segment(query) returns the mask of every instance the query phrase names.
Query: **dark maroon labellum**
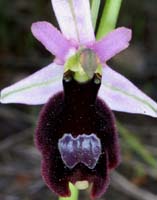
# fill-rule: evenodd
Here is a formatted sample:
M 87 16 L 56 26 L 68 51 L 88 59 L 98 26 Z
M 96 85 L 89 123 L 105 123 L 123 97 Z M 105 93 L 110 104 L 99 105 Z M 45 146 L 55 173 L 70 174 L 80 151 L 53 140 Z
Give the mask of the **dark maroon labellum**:
M 106 104 L 97 97 L 98 90 L 101 84 L 101 79 L 96 75 L 89 81 L 87 83 L 81 84 L 74 80 L 72 75 L 67 74 L 63 81 L 64 92 L 59 93 L 52 97 L 44 107 L 40 115 L 35 140 L 37 147 L 41 151 L 43 159 L 42 162 L 42 175 L 49 188 L 57 194 L 64 197 L 70 196 L 69 186 L 69 182 L 75 183 L 78 181 L 87 181 L 92 184 L 91 197 L 96 198 L 100 197 L 106 190 L 109 182 L 109 170 L 115 168 L 119 162 L 119 149 L 117 132 L 115 128 L 115 122 L 113 114 Z M 69 148 L 70 143 L 71 143 L 71 147 Z
M 75 167 L 78 163 L 81 163 L 88 167 L 88 168 L 93 169 L 96 165 L 101 153 L 101 146 L 100 139 L 94 134 L 87 135 L 85 134 L 80 135 L 75 138 L 70 134 L 64 134 L 64 135 L 60 140 L 59 138 L 58 147 L 63 161 L 67 167 L 71 168 Z

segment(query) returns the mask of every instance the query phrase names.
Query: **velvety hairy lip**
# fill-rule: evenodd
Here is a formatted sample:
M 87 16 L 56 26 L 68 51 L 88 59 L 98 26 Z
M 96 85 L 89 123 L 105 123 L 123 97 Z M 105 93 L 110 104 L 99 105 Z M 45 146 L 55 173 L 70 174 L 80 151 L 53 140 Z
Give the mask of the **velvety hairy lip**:
M 80 84 L 73 79 L 67 79 L 63 80 L 64 92 L 59 93 L 52 97 L 44 107 L 40 115 L 35 137 L 36 145 L 41 152 L 43 157 L 42 164 L 42 174 L 45 181 L 49 188 L 57 194 L 65 197 L 70 196 L 69 186 L 69 182 L 75 183 L 78 181 L 86 180 L 90 183 L 92 183 L 91 198 L 99 198 L 106 190 L 109 182 L 109 170 L 116 167 L 119 162 L 119 149 L 117 132 L 115 126 L 115 122 L 113 114 L 105 103 L 96 96 L 101 83 L 96 81 L 95 82 L 95 77 L 87 83 Z M 90 168 L 80 161 L 74 168 L 69 168 L 65 163 L 61 156 L 58 146 L 58 141 L 63 137 L 65 133 L 71 133 L 73 138 L 79 138 L 85 134 L 88 138 L 93 132 L 96 137 L 100 139 L 101 151 L 99 158 L 94 167 Z M 64 153 L 64 149 L 62 149 L 62 153 Z

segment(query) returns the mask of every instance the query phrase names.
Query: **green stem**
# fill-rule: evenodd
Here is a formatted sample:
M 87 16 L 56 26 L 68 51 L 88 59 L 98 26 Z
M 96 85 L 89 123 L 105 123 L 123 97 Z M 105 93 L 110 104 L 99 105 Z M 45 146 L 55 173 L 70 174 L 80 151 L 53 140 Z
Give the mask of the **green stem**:
M 69 197 L 59 197 L 59 200 L 78 200 L 78 191 L 74 185 L 70 183 L 69 182 L 69 187 L 71 192 L 71 196 Z
M 99 0 L 93 0 L 91 4 L 91 12 L 93 27 L 95 31 L 96 26 L 96 22 L 97 22 L 98 15 L 100 4 L 101 1 Z
M 121 5 L 122 1 L 123 0 L 106 0 L 106 2 L 103 12 L 100 23 L 99 28 L 97 34 L 97 39 L 100 39 L 115 28 L 117 21 Z

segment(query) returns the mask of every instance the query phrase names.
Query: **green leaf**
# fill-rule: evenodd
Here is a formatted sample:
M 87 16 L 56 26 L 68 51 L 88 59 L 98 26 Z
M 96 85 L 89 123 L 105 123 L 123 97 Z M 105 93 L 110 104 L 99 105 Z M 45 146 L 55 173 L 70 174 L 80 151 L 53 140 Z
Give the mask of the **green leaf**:
M 155 168 L 157 167 L 157 161 L 154 157 L 144 146 L 140 141 L 138 138 L 139 137 L 134 136 L 133 133 L 132 133 L 119 122 L 117 122 L 118 128 L 120 135 L 124 138 L 126 142 L 132 150 L 133 150 L 148 164 L 152 167 Z

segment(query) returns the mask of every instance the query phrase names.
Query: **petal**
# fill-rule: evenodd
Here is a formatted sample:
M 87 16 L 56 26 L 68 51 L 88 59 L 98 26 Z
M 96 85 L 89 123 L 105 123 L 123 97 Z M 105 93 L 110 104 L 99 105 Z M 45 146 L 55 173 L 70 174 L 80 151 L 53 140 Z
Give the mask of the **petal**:
M 157 117 L 157 104 L 151 98 L 146 95 L 141 91 L 126 78 L 118 73 L 107 66 L 104 67 L 103 72 L 102 83 L 99 91 L 98 96 L 105 101 L 112 110 L 126 112 L 131 113 L 135 113 L 147 115 L 154 117 Z
M 53 63 L 26 78 L 2 90 L 1 95 L 1 103 L 20 103 L 33 105 L 37 105 L 46 103 L 51 96 L 60 91 L 62 91 L 62 86 L 63 66 Z
M 64 61 L 66 56 L 69 52 L 70 49 L 73 48 L 72 44 L 52 25 L 49 23 L 44 21 L 42 22 L 37 22 L 32 24 L 31 29 L 32 32 L 35 38 L 41 42 L 50 53 L 51 53 L 61 60 Z
M 72 39 L 80 43 L 80 44 L 84 44 L 95 40 L 94 33 L 91 20 L 90 9 L 89 1 L 87 0 L 51 0 L 52 2 L 53 8 L 57 18 L 60 28 L 62 32 L 68 39 Z
M 123 27 L 119 28 L 118 28 L 111 32 L 109 34 L 99 41 L 91 45 L 90 48 L 94 50 L 100 58 L 101 62 L 105 62 L 110 59 L 117 54 L 128 47 L 129 43 L 129 42 L 131 39 L 131 30 Z

